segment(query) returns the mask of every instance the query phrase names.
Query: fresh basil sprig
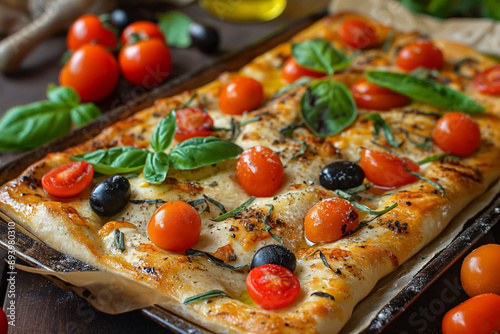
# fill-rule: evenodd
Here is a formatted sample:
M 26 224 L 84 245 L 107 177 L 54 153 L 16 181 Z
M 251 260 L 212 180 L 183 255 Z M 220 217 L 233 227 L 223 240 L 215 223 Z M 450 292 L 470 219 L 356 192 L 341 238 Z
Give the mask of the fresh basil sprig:
M 292 45 L 292 55 L 297 63 L 307 68 L 330 75 L 331 76 L 336 71 L 347 68 L 353 60 L 339 50 L 335 48 L 328 42 L 322 39 L 314 39 Z
M 373 131 L 373 135 L 377 140 L 380 128 L 382 128 L 385 136 L 389 144 L 393 147 L 399 147 L 404 143 L 402 142 L 398 144 L 395 140 L 393 136 L 392 131 L 389 124 L 378 114 L 376 113 L 371 113 L 364 115 L 364 117 L 373 121 L 373 125 L 374 129 Z
M 93 165 L 95 171 L 102 174 L 109 175 L 132 172 L 144 168 L 149 151 L 144 149 L 140 149 L 135 147 L 116 147 L 108 150 L 102 149 L 96 151 L 78 155 L 72 155 L 71 158 L 76 161 L 85 161 Z
M 78 126 L 84 125 L 101 115 L 99 108 L 92 103 L 80 104 L 80 98 L 74 89 L 67 87 L 60 87 L 53 85 L 49 85 L 47 91 L 48 100 L 32 103 L 22 106 L 14 107 L 8 110 L 0 120 L 0 152 L 13 151 L 21 151 L 36 148 L 61 136 L 68 133 L 71 129 L 72 123 Z
M 383 87 L 388 88 L 416 100 L 426 102 L 446 110 L 452 111 L 460 111 L 471 114 L 482 112 L 485 108 L 464 94 L 458 91 L 431 80 L 417 78 L 417 77 L 400 73 L 380 71 L 370 71 L 366 73 L 368 81 Z

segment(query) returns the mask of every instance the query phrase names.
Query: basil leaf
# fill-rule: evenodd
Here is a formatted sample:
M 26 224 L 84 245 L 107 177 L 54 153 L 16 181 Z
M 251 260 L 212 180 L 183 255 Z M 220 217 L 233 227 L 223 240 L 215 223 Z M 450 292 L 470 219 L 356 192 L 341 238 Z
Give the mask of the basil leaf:
M 267 224 L 267 222 L 269 217 L 272 213 L 274 209 L 274 206 L 271 204 L 266 204 L 266 206 L 270 207 L 269 211 L 268 212 L 265 216 L 263 222 L 264 227 L 267 233 L 268 232 L 269 233 L 271 237 L 278 241 L 281 245 L 285 246 L 284 242 L 281 238 L 270 231 L 272 227 Z
M 116 147 L 108 150 L 100 150 L 93 152 L 71 156 L 72 159 L 78 161 L 85 161 L 93 165 L 96 172 L 103 174 L 110 175 L 121 173 L 127 173 L 135 171 L 144 167 L 149 151 L 133 147 Z
M 380 128 L 382 128 L 384 132 L 384 134 L 389 144 L 394 147 L 399 147 L 404 143 L 402 142 L 398 144 L 395 140 L 393 136 L 392 131 L 389 125 L 379 114 L 375 113 L 370 113 L 363 116 L 373 121 L 374 130 L 373 131 L 373 135 L 377 140 Z
M 452 154 L 445 153 L 443 154 L 439 154 L 430 156 L 421 160 L 417 162 L 418 165 L 422 165 L 426 163 L 432 162 L 448 157 L 458 160 L 460 159 L 459 157 Z
M 88 123 L 102 115 L 100 109 L 93 103 L 88 103 L 82 104 L 76 106 L 72 108 L 70 112 L 71 120 L 79 127 L 84 125 Z
M 302 114 L 306 124 L 314 133 L 314 134 L 323 138 L 330 136 L 336 135 L 354 122 L 357 115 L 357 109 L 353 98 L 348 88 L 343 83 L 326 80 L 317 82 L 308 87 L 300 102 Z
M 281 95 L 290 90 L 296 87 L 301 86 L 317 79 L 312 77 L 305 76 L 298 79 L 294 82 L 281 88 L 273 94 L 271 98 L 274 98 Z
M 370 71 L 366 73 L 368 81 L 383 87 L 388 88 L 414 99 L 432 104 L 443 109 L 448 110 L 461 111 L 469 114 L 482 112 L 485 108 L 477 103 L 472 99 L 460 92 L 441 84 L 439 84 L 431 80 L 421 79 L 414 76 L 399 73 L 379 71 Z
M 169 155 L 171 167 L 182 170 L 189 170 L 231 159 L 236 157 L 243 152 L 242 148 L 235 144 L 215 137 L 195 137 L 187 140 L 175 146 Z
M 148 182 L 151 184 L 160 184 L 166 179 L 169 168 L 169 162 L 168 155 L 163 152 L 150 152 L 147 157 L 143 172 L 146 180 Z
M 191 38 L 189 34 L 189 27 L 192 21 L 188 16 L 179 11 L 169 11 L 162 14 L 157 15 L 158 20 L 158 24 L 163 33 L 164 36 L 167 41 L 169 46 L 173 47 L 182 48 L 187 48 L 191 46 L 192 42 Z
M 320 39 L 314 39 L 299 43 L 297 43 L 292 45 L 292 54 L 296 62 L 305 67 L 310 69 L 332 75 L 336 70 L 340 70 L 348 67 L 352 61 L 342 52 L 334 47 L 327 41 Z
M 0 120 L 0 151 L 16 151 L 30 149 L 40 146 L 57 138 L 69 132 L 71 127 L 70 109 L 67 105 L 50 101 L 41 101 L 22 106 L 14 107 L 8 110 Z
M 196 302 L 217 297 L 223 296 L 231 298 L 227 293 L 221 290 L 211 290 L 197 295 L 186 298 L 183 302 L 184 306 L 185 305 Z
M 445 195 L 445 189 L 439 184 L 423 176 L 416 172 L 411 171 L 410 169 L 406 168 L 405 171 L 413 175 L 414 175 L 420 179 L 427 182 L 440 191 L 441 195 L 441 197 L 444 197 Z
M 203 251 L 191 249 L 185 250 L 185 254 L 189 256 L 199 256 L 204 257 L 208 259 L 212 262 L 220 266 L 228 268 L 236 271 L 245 269 L 251 266 L 249 265 L 244 265 L 236 267 L 231 265 L 216 257 L 209 253 Z
M 256 198 L 252 196 L 245 202 L 236 208 L 219 216 L 211 220 L 219 222 L 226 219 L 232 217 L 243 210 L 252 203 L 255 199 Z
M 57 86 L 53 84 L 49 84 L 47 90 L 47 96 L 50 101 L 57 103 L 65 104 L 71 107 L 76 107 L 80 102 L 80 97 L 76 91 L 73 88 L 65 86 Z
M 161 120 L 155 129 L 150 142 L 152 149 L 157 152 L 167 150 L 173 139 L 175 134 L 176 124 L 175 112 L 173 109 L 170 114 Z

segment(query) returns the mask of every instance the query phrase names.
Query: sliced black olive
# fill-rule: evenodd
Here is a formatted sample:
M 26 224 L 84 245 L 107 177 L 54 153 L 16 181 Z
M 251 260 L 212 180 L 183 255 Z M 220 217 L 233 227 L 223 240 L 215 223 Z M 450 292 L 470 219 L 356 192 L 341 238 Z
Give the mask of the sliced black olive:
M 321 185 L 325 188 L 330 190 L 334 190 L 338 189 L 343 190 L 351 188 L 356 187 L 362 184 L 365 177 L 364 171 L 360 166 L 353 162 L 347 161 L 336 161 L 325 166 L 320 173 L 319 177 Z
M 194 22 L 189 25 L 189 34 L 192 40 L 194 46 L 204 52 L 209 53 L 216 51 L 218 47 L 219 43 L 219 36 L 218 32 L 215 28 L 197 23 Z
M 90 205 L 93 211 L 102 216 L 111 216 L 121 211 L 125 206 L 127 204 L 131 194 L 131 187 L 129 182 L 125 177 L 118 175 L 114 175 L 98 183 L 92 191 L 90 197 Z
M 294 273 L 296 266 L 296 258 L 294 253 L 288 248 L 284 246 L 275 244 L 271 244 L 263 247 L 258 250 L 254 256 L 251 263 L 251 269 L 266 264 L 276 264 L 288 269 Z

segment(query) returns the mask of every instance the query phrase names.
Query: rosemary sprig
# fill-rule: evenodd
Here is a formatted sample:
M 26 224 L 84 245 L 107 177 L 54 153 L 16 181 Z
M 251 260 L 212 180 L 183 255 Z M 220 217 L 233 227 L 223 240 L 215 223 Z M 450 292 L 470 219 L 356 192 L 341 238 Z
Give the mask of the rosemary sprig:
M 206 97 L 204 93 L 202 93 L 200 94 L 202 106 L 204 112 L 207 113 L 208 111 Z
M 209 299 L 222 296 L 231 298 L 227 293 L 221 290 L 211 290 L 200 294 L 186 298 L 183 302 L 184 305 L 189 305 L 187 304 L 198 302 L 207 299 Z
M 382 48 L 383 52 L 387 52 L 389 51 L 391 46 L 392 46 L 393 40 L 394 40 L 395 32 L 394 30 L 391 30 L 388 35 L 384 43 Z
M 205 212 L 205 211 L 209 211 L 209 207 L 207 202 L 204 198 L 202 199 L 197 199 L 192 201 L 186 202 L 194 208 L 197 209 L 198 213 L 201 214 Z M 198 212 L 197 206 L 204 204 L 206 205 L 199 211 Z
M 335 298 L 331 295 L 327 293 L 320 291 L 316 291 L 318 292 L 314 292 L 310 295 L 312 296 L 316 296 L 321 297 L 328 298 L 334 301 L 335 301 Z
M 398 193 L 407 192 L 409 191 L 405 190 L 399 190 L 401 191 L 396 191 L 388 193 L 382 194 L 383 195 L 372 196 L 368 197 L 368 200 L 376 199 L 384 197 L 393 195 Z
M 311 254 L 305 258 L 306 261 L 311 257 L 315 255 L 318 251 L 320 256 L 320 257 L 324 265 L 332 271 L 333 273 L 338 274 L 329 264 L 326 259 L 326 258 L 323 253 L 320 249 L 317 249 Z
M 245 202 L 236 208 L 219 216 L 212 220 L 219 222 L 231 217 L 232 217 L 238 213 L 243 210 L 252 203 L 255 199 L 254 195 Z
M 162 204 L 166 203 L 166 201 L 161 199 L 145 199 L 141 200 L 129 200 L 130 203 L 135 204 L 142 204 L 146 203 L 153 204 L 162 203 Z
M 373 125 L 374 129 L 373 131 L 373 135 L 377 140 L 379 134 L 380 128 L 382 128 L 385 136 L 389 144 L 393 147 L 399 147 L 404 143 L 402 142 L 398 144 L 395 140 L 393 136 L 392 131 L 389 124 L 378 114 L 376 113 L 371 113 L 369 114 L 364 115 L 364 117 L 373 121 Z
M 460 159 L 459 157 L 452 154 L 442 153 L 444 154 L 439 154 L 430 156 L 417 162 L 418 165 L 423 165 L 423 164 L 432 162 L 448 157 L 458 160 Z
M 346 192 L 345 192 L 341 190 L 335 190 L 336 194 L 341 198 L 345 199 L 351 202 L 352 205 L 359 210 L 366 212 L 372 215 L 382 215 L 388 212 L 398 206 L 397 202 L 394 203 L 390 206 L 380 211 L 374 210 L 362 204 L 356 202 L 352 196 Z
M 418 173 L 414 172 L 407 168 L 404 170 L 409 173 L 416 176 L 420 179 L 427 182 L 440 191 L 442 197 L 446 196 L 445 195 L 445 189 L 439 184 L 423 176 Z
M 124 239 L 124 234 L 119 229 L 115 229 L 115 246 L 122 252 L 126 251 L 125 250 Z
M 317 78 L 310 77 L 304 76 L 306 77 L 302 77 L 294 82 L 281 88 L 272 95 L 271 98 L 272 99 L 294 88 L 308 83 L 316 79 Z
M 223 205 L 219 202 L 211 198 L 204 194 L 203 193 L 203 197 L 210 202 L 215 205 L 221 210 L 223 214 L 227 212 L 227 211 Z
M 432 150 L 432 145 L 433 141 L 431 137 L 425 136 L 424 135 L 424 139 L 422 142 L 418 142 L 414 140 L 410 137 L 408 132 L 406 129 L 402 128 L 400 128 L 401 132 L 405 135 L 406 140 L 407 140 L 414 145 L 421 148 L 430 150 L 431 148 Z
M 212 262 L 222 267 L 225 267 L 235 271 L 242 270 L 249 267 L 249 265 L 245 265 L 236 267 L 231 265 L 216 257 L 211 254 L 204 251 L 191 249 L 185 250 L 185 254 L 189 256 L 199 256 L 204 257 L 208 259 Z
M 306 141 L 302 140 L 293 133 L 294 130 L 304 125 L 304 121 L 301 122 L 296 124 L 292 124 L 284 127 L 279 130 L 282 135 L 286 137 L 294 139 L 302 145 L 300 151 L 292 156 L 290 160 L 292 160 L 305 153 L 308 147 Z
M 193 100 L 197 95 L 197 91 L 194 91 L 187 101 L 186 101 L 179 106 L 179 107 L 175 109 L 178 110 L 179 110 L 187 107 Z
M 267 225 L 267 221 L 269 217 L 272 213 L 274 209 L 274 206 L 271 204 L 266 204 L 266 206 L 270 207 L 270 208 L 268 212 L 265 216 L 263 222 L 264 227 L 267 233 L 268 232 L 271 236 L 271 237 L 278 241 L 281 245 L 285 246 L 285 245 L 282 239 L 278 236 L 269 231 L 271 230 L 271 226 Z

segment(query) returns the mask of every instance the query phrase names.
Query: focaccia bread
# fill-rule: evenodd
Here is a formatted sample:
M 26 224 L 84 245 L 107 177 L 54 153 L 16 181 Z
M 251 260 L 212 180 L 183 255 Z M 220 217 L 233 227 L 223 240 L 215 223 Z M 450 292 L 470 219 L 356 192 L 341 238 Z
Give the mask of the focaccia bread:
M 263 246 L 277 242 L 266 230 L 263 220 L 297 257 L 296 276 L 302 285 L 299 295 L 291 304 L 276 310 L 265 310 L 251 302 L 245 284 L 249 269 L 235 270 L 220 266 L 202 257 L 192 257 L 158 248 L 148 239 L 147 226 L 152 215 L 161 204 L 143 200 L 182 201 L 188 202 L 208 196 L 232 210 L 250 198 L 236 178 L 236 159 L 188 171 L 171 170 L 163 184 L 153 185 L 146 182 L 142 173 L 131 179 L 131 202 L 116 215 L 103 218 L 90 209 L 89 200 L 92 187 L 107 176 L 99 176 L 80 196 L 63 200 L 52 197 L 40 186 L 40 178 L 51 169 L 72 161 L 70 156 L 105 148 L 132 145 L 139 148 L 149 148 L 151 136 L 158 122 L 189 98 L 192 92 L 160 100 L 153 106 L 109 127 L 94 139 L 65 151 L 51 154 L 31 166 L 17 178 L 0 188 L 0 209 L 52 247 L 101 269 L 116 272 L 148 285 L 164 293 L 169 299 L 163 307 L 217 333 L 245 332 L 266 333 L 337 333 L 348 320 L 355 305 L 369 293 L 376 283 L 421 249 L 442 231 L 453 217 L 500 177 L 500 106 L 498 97 L 476 93 L 470 78 L 457 72 L 457 63 L 464 58 L 473 58 L 474 62 L 459 70 L 473 75 L 493 65 L 493 61 L 465 46 L 443 41 L 434 41 L 444 53 L 445 65 L 440 72 L 447 85 L 465 93 L 487 108 L 485 112 L 472 116 L 481 129 L 481 145 L 475 153 L 462 159 L 444 158 L 421 166 L 420 175 L 439 183 L 445 190 L 444 196 L 430 183 L 422 180 L 394 189 L 363 193 L 361 203 L 379 211 L 397 202 L 397 207 L 376 218 L 359 211 L 360 221 L 367 217 L 374 218 L 359 232 L 334 242 L 309 246 L 304 240 L 304 218 L 312 206 L 323 199 L 337 197 L 336 192 L 321 187 L 318 174 L 326 164 L 339 160 L 357 161 L 361 148 L 381 150 L 380 145 L 387 145 L 387 141 L 374 142 L 372 121 L 361 116 L 374 111 L 360 108 L 356 121 L 338 135 L 320 139 L 304 126 L 295 130 L 296 137 L 308 144 L 305 153 L 293 158 L 303 148 L 299 142 L 283 136 L 279 129 L 302 122 L 300 101 L 309 84 L 299 85 L 277 96 L 272 95 L 284 85 L 280 80 L 280 68 L 291 52 L 291 43 L 322 37 L 350 55 L 355 51 L 340 41 L 337 30 L 343 21 L 356 15 L 346 14 L 325 17 L 296 36 L 291 42 L 280 45 L 254 60 L 236 73 L 224 73 L 217 80 L 197 90 L 197 97 L 190 102 L 191 107 L 203 107 L 202 96 L 216 128 L 228 128 L 232 116 L 238 121 L 259 117 L 242 127 L 234 142 L 244 149 L 259 145 L 268 147 L 278 153 L 285 167 L 285 179 L 274 197 L 260 197 L 238 214 L 220 222 L 211 221 L 221 213 L 209 202 L 210 210 L 201 213 L 202 225 L 200 240 L 193 248 L 207 252 L 234 266 L 249 264 L 255 252 Z M 429 137 L 437 121 L 446 111 L 422 102 L 413 102 L 408 105 L 378 113 L 391 126 L 396 141 L 404 143 L 399 147 L 390 147 L 392 153 L 416 161 L 444 152 L 435 144 L 429 150 L 419 147 L 405 137 L 405 130 Z M 222 85 L 237 75 L 253 77 L 263 84 L 267 102 L 257 109 L 241 116 L 226 115 L 218 109 L 217 99 Z M 398 71 L 395 65 L 395 51 L 420 35 L 396 33 L 388 51 L 376 46 L 355 55 L 351 66 L 334 75 L 334 79 L 349 87 L 364 76 L 366 70 L 380 69 Z M 231 297 L 217 297 L 183 306 L 186 298 L 214 289 L 226 292 Z M 124 233 L 124 252 L 116 248 L 113 232 L 116 228 Z M 390 27 L 376 26 L 382 42 L 390 34 Z M 228 131 L 215 131 L 217 137 L 228 138 Z M 380 195 L 385 192 L 394 194 L 368 200 L 369 195 Z M 316 250 L 321 250 L 329 267 L 325 264 Z

